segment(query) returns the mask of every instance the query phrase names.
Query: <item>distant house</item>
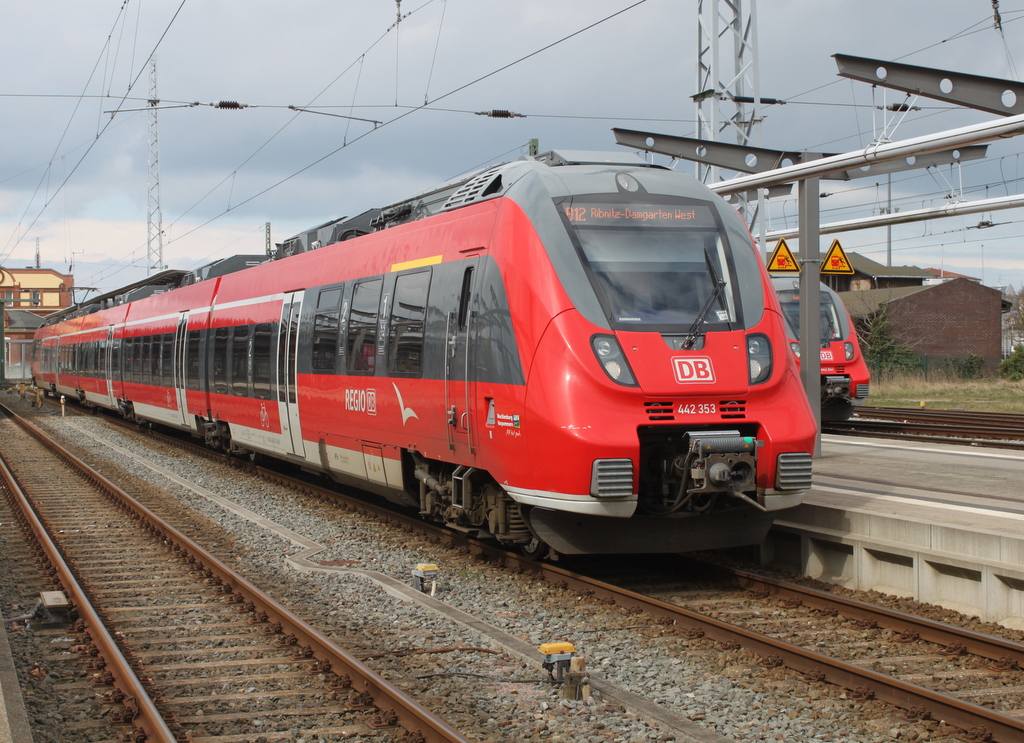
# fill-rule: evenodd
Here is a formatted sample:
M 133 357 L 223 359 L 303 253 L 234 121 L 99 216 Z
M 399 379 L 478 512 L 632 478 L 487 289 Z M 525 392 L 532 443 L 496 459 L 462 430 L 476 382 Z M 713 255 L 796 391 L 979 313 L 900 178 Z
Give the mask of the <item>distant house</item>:
M 920 286 L 933 277 L 929 270 L 911 266 L 886 266 L 853 252 L 846 253 L 849 262 L 854 271 L 853 275 L 839 275 L 823 276 L 822 280 L 837 292 L 858 291 L 905 287 Z
M 44 323 L 44 318 L 30 311 L 21 309 L 9 309 L 5 307 L 4 312 L 4 377 L 8 380 L 28 379 L 31 375 L 31 360 L 34 332 Z
M 21 379 L 29 376 L 30 353 L 33 332 L 41 323 L 44 315 L 69 307 L 72 303 L 73 276 L 60 273 L 52 269 L 31 267 L 20 269 L 0 267 L 0 298 L 3 302 L 5 328 L 3 348 L 5 367 L 4 373 L 7 379 Z
M 924 284 L 935 284 L 960 278 L 981 283 L 980 278 L 955 273 L 945 269 L 928 268 L 923 269 L 933 275 L 925 280 Z
M 931 285 L 897 286 L 839 293 L 856 324 L 868 335 L 871 322 L 883 308 L 887 314 L 890 330 L 897 340 L 919 356 L 932 358 L 938 363 L 946 357 L 981 356 L 985 361 L 985 374 L 995 374 L 1002 356 L 1001 317 L 1010 307 L 999 290 L 985 286 L 969 278 L 961 277 Z
M 74 277 L 48 268 L 29 268 L 20 269 L 0 267 L 0 299 L 4 300 L 6 308 L 25 309 L 42 316 L 68 307 L 73 304 L 72 291 L 74 284 Z

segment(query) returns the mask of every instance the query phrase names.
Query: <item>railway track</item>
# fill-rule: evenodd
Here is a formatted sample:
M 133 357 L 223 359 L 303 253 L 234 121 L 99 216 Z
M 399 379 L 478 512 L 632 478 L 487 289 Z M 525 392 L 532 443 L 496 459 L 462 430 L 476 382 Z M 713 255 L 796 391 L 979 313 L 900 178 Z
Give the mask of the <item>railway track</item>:
M 739 634 L 734 640 L 756 653 L 760 666 L 787 665 L 809 681 L 820 680 L 842 685 L 860 699 L 878 698 L 903 708 L 907 720 L 941 720 L 959 727 L 970 741 L 1011 741 L 1024 739 L 1024 644 L 835 594 L 726 567 L 680 558 L 648 569 L 640 582 L 629 564 L 594 565 L 586 572 L 626 591 L 632 586 L 639 595 L 671 606 L 655 606 L 661 616 L 688 626 L 691 637 L 707 632 L 729 648 L 728 630 L 717 623 L 747 629 L 751 635 Z M 624 592 L 622 601 L 643 607 Z M 672 606 L 686 611 L 673 616 Z
M 41 553 L 70 600 L 82 636 L 67 643 L 67 650 L 93 657 L 86 669 L 93 685 L 103 691 L 111 722 L 134 725 L 139 734 L 131 740 L 217 742 L 292 740 L 296 727 L 318 740 L 340 740 L 356 735 L 365 740 L 466 741 L 458 732 L 417 703 L 137 501 L 48 439 L 42 432 L 4 409 L 4 491 L 21 512 L 25 528 L 39 540 Z
M 731 586 L 712 596 L 707 586 L 672 588 L 671 581 L 637 584 L 635 574 L 603 579 L 574 572 L 552 565 L 535 563 L 486 543 L 444 530 L 361 501 L 343 498 L 347 507 L 370 515 L 374 520 L 414 532 L 483 561 L 543 579 L 558 593 L 575 593 L 589 610 L 618 612 L 635 617 L 635 624 L 653 633 L 677 636 L 693 655 L 695 644 L 713 642 L 713 654 L 749 652 L 752 668 L 788 667 L 800 674 L 800 683 L 840 685 L 866 704 L 875 699 L 904 710 L 905 718 L 932 724 L 940 741 L 943 727 L 977 741 L 1018 741 L 1024 738 L 1019 689 L 1024 682 L 1019 667 L 1024 658 L 1024 648 L 1014 643 L 885 609 L 744 574 L 716 581 Z M 338 503 L 339 494 L 259 467 L 259 475 Z M 676 566 L 673 575 L 692 575 L 693 567 Z M 199 448 L 207 456 L 224 457 Z M 644 562 L 644 570 L 650 574 L 650 561 Z M 951 695 L 951 686 L 965 693 Z
M 906 408 L 860 406 L 850 420 L 822 423 L 823 432 L 860 436 L 895 438 L 909 440 L 955 443 L 964 443 L 993 448 L 1024 449 L 1024 415 L 1009 413 L 998 413 Z
M 1024 739 L 1024 692 L 1024 645 L 838 596 L 745 573 L 667 561 L 660 583 L 652 577 L 651 560 L 643 560 L 631 573 L 620 570 L 607 580 L 531 560 L 490 545 L 357 500 L 344 498 L 346 505 L 407 530 L 427 533 L 432 538 L 494 564 L 533 574 L 558 588 L 575 591 L 590 601 L 638 616 L 656 626 L 669 627 L 682 638 L 709 638 L 726 650 L 740 647 L 753 654 L 762 667 L 787 666 L 809 683 L 830 683 L 846 688 L 856 699 L 884 701 L 901 709 L 909 720 L 931 720 L 961 729 L 971 741 L 1019 741 Z M 330 499 L 340 498 L 339 494 L 264 468 L 254 468 L 262 477 Z M 714 574 L 716 587 L 673 589 L 671 576 L 705 573 Z M 636 573 L 644 573 L 644 583 L 637 585 Z M 961 693 L 949 694 L 950 685 L 956 686 Z M 147 433 L 163 440 L 162 433 Z M 194 447 L 208 457 L 211 452 Z

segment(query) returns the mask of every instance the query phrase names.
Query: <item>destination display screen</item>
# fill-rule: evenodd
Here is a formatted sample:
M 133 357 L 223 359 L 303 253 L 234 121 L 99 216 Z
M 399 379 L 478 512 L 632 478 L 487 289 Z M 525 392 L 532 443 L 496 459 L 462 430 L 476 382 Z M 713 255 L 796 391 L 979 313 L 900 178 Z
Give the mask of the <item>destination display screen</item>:
M 660 227 L 717 228 L 711 208 L 707 206 L 687 204 L 681 205 L 669 205 L 634 203 L 627 204 L 601 203 L 573 202 L 560 207 L 569 221 L 576 226 L 597 227 Z

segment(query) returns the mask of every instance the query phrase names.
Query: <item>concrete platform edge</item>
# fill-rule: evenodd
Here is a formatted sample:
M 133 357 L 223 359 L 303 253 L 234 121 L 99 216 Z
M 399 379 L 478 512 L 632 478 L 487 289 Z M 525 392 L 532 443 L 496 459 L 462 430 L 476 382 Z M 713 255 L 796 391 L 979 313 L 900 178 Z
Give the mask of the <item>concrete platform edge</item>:
M 2 625 L 3 615 L 0 611 L 0 743 L 27 743 L 33 740 L 28 717 L 9 644 L 6 627 Z

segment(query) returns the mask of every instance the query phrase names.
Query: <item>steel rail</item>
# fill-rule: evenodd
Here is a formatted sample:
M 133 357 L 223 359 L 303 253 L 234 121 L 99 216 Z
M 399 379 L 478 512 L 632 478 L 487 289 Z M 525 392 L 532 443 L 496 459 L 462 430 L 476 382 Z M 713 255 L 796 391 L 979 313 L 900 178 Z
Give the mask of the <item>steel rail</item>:
M 904 408 L 888 406 L 861 406 L 856 408 L 854 417 L 858 419 L 874 419 L 940 423 L 947 422 L 984 425 L 991 427 L 995 424 L 1001 428 L 1024 436 L 1024 414 L 1005 412 L 975 411 L 954 409 L 918 408 Z
M 820 610 L 834 609 L 852 619 L 874 621 L 878 624 L 916 637 L 927 642 L 949 646 L 953 643 L 959 643 L 966 652 L 995 661 L 1010 659 L 1024 669 L 1024 645 L 995 636 L 970 630 L 808 587 L 792 584 L 729 567 L 705 565 L 701 563 L 701 568 L 717 570 L 735 578 L 738 586 L 759 595 L 772 595 L 782 598 L 800 600 L 803 605 Z
M 687 628 L 691 635 L 703 634 L 719 641 L 738 641 L 744 648 L 761 655 L 761 664 L 770 667 L 785 665 L 811 681 L 826 681 L 847 688 L 862 698 L 875 698 L 910 711 L 917 716 L 943 720 L 966 731 L 973 731 L 981 741 L 990 739 L 1002 743 L 1019 743 L 1024 737 L 1024 720 L 962 700 L 773 638 L 683 608 L 679 606 L 550 566 L 545 566 L 544 571 L 548 578 L 570 588 L 609 599 L 629 610 L 646 612 L 657 619 L 670 620 Z
M 996 413 L 967 411 L 864 406 L 857 409 L 853 418 L 843 421 L 824 422 L 822 426 L 823 432 L 864 437 L 870 436 L 939 443 L 968 443 L 978 446 L 1016 450 L 1024 449 L 1024 415 L 1013 413 Z
M 427 535 L 469 555 L 533 575 L 563 589 L 573 589 L 585 595 L 598 597 L 631 611 L 646 612 L 656 619 L 670 620 L 691 634 L 704 634 L 720 641 L 737 641 L 748 650 L 760 654 L 764 665 L 785 665 L 813 681 L 827 681 L 865 697 L 874 697 L 919 716 L 940 719 L 975 736 L 978 741 L 990 740 L 999 743 L 1017 743 L 1024 738 L 1024 720 L 1019 719 L 836 659 L 694 612 L 678 606 L 566 570 L 551 564 L 535 562 L 495 544 L 478 540 L 360 500 L 331 489 L 325 488 L 260 467 L 254 467 L 260 477 L 314 494 L 318 497 L 342 502 L 345 507 Z M 146 434 L 172 441 L 177 440 L 146 430 Z
M 39 516 L 0 453 L 0 472 L 11 497 L 56 574 L 69 599 L 86 625 L 90 639 L 106 664 L 105 670 L 110 672 L 115 687 L 125 695 L 123 705 L 136 712 L 131 723 L 145 734 L 147 743 L 176 743 L 176 738 L 115 641 L 48 533 Z M 0 406 L 6 413 L 11 412 Z
M 397 724 L 426 743 L 470 743 L 467 738 L 368 667 L 325 635 L 294 614 L 181 532 L 161 519 L 146 507 L 59 445 L 38 428 L 0 405 L 16 423 L 81 471 L 84 475 L 115 496 L 140 519 L 162 533 L 173 546 L 191 557 L 199 569 L 207 571 L 208 577 L 219 583 L 254 615 L 272 624 L 279 624 L 288 640 L 309 657 L 321 661 L 320 672 L 337 675 L 342 686 L 349 686 L 372 698 L 372 704 L 382 711 L 385 723 Z
M 761 655 L 764 663 L 773 665 L 780 662 L 811 680 L 827 681 L 866 696 L 871 696 L 918 715 L 941 719 L 966 731 L 975 730 L 982 742 L 989 731 L 998 743 L 1017 743 L 1024 738 L 1024 721 L 1004 714 L 897 679 L 711 618 L 701 614 L 548 564 L 534 562 L 496 545 L 457 534 L 386 509 L 357 501 L 349 506 L 390 523 L 396 523 L 432 534 L 471 555 L 529 573 L 558 587 L 571 589 L 607 600 L 630 611 L 643 611 L 658 619 L 670 620 L 692 633 L 703 633 L 720 641 L 737 640 L 746 648 Z M 971 651 L 999 661 L 1005 655 L 1024 658 L 1024 650 L 995 638 L 987 643 L 980 637 L 962 639 Z M 325 497 L 348 498 L 337 493 L 264 470 L 263 475 L 284 484 L 293 483 Z M 914 628 L 925 640 L 937 635 L 938 631 L 928 620 L 919 619 Z M 898 612 L 890 612 L 895 622 Z

